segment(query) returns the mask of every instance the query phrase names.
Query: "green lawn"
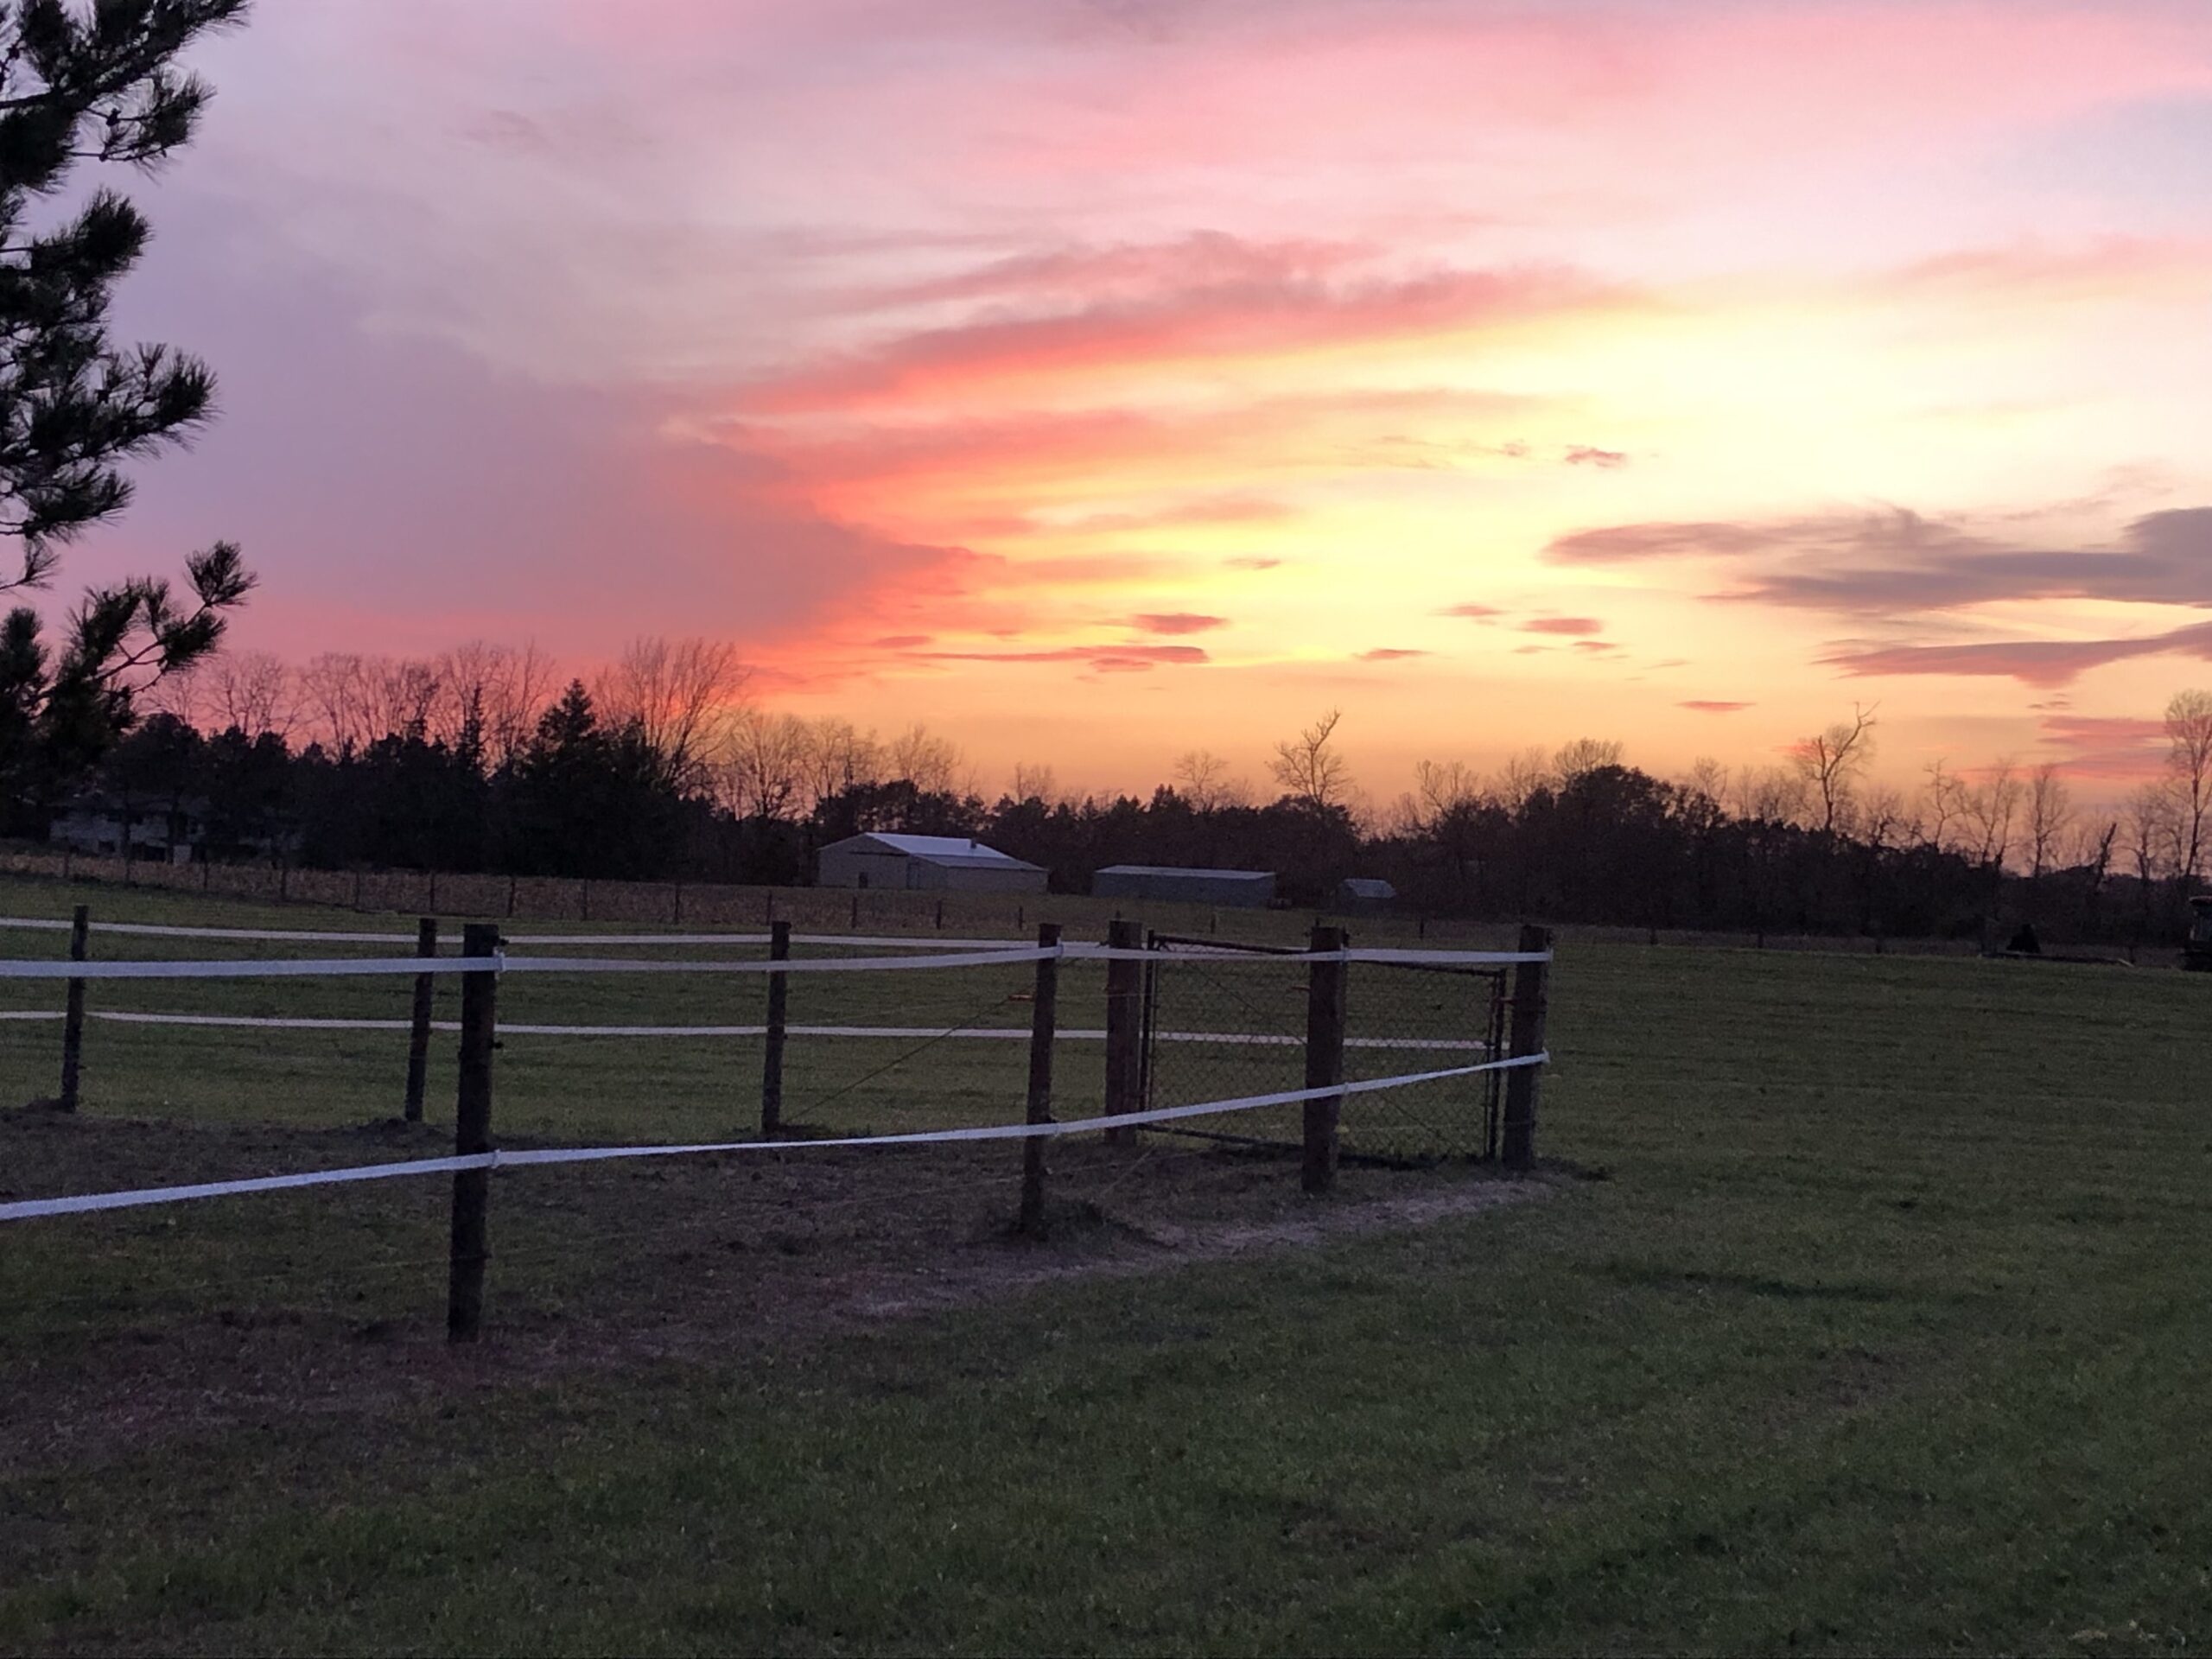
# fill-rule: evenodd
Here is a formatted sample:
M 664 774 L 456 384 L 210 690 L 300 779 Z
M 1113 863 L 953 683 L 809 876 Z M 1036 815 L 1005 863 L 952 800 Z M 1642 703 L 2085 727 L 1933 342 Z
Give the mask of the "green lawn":
M 915 1317 L 683 1351 L 626 1337 L 598 1301 L 626 1260 L 596 1235 L 562 1243 L 567 1194 L 582 1231 L 605 1224 L 585 1189 L 496 1183 L 494 1313 L 486 1351 L 449 1362 L 431 1342 L 379 1349 L 366 1330 L 435 1319 L 442 1196 L 246 1200 L 1 1231 L 0 1649 L 741 1651 L 2202 1650 L 2212 1637 L 2212 1437 L 2204 1427 L 2212 1128 L 2192 1064 L 2212 982 L 2148 969 L 1586 945 L 1558 963 L 1541 1149 L 1580 1168 L 1541 1198 L 1418 1228 L 1119 1276 L 1065 1275 Z M 391 1109 L 394 1044 L 312 1045 L 95 1027 L 88 1110 L 204 1123 L 213 1157 L 244 1124 L 353 1126 Z M 517 1039 L 499 1058 L 502 1123 L 548 1136 L 741 1124 L 751 1104 L 745 1054 L 531 1049 Z M 75 1412 L 127 1342 L 208 1368 L 225 1397 L 164 1433 L 119 1381 L 111 1421 L 40 1436 L 41 1389 L 67 1385 Z M 966 1101 L 848 1091 L 849 1121 L 876 1123 L 1016 1100 L 1021 1045 L 974 1045 Z M 607 981 L 593 1006 L 682 1020 L 757 996 L 757 982 Z M 634 1289 L 660 1319 L 711 1279 L 736 1296 L 768 1268 L 757 1251 L 658 1261 Z M 715 1191 L 696 1171 L 631 1192 L 635 1233 L 696 1228 Z M 588 1302 L 606 1355 L 565 1369 L 503 1361 Z M 51 1029 L 0 1025 L 6 1098 L 50 1091 Z M 252 1409 L 253 1357 L 287 1340 L 288 1365 L 327 1352 L 311 1389 L 285 1372 L 279 1409 Z M 238 924 L 249 912 L 102 893 L 99 906 Z M 0 911 L 60 913 L 60 889 L 0 885 Z M 296 1003 L 292 987 L 193 994 Z M 857 1240 L 874 1224 L 863 1196 L 840 1223 Z

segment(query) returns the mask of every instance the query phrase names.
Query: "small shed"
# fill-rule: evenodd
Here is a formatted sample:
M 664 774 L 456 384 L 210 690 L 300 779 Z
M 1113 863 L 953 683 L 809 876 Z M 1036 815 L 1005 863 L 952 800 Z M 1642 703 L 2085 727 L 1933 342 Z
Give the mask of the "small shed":
M 1093 896 L 1200 904 L 1218 906 L 1265 907 L 1274 899 L 1275 878 L 1272 873 L 1226 869 L 1117 865 L 1101 868 L 1093 878 L 1091 890 Z
M 1398 895 L 1393 884 L 1383 879 L 1351 877 L 1339 881 L 1335 894 L 1336 909 L 1342 914 L 1371 914 L 1390 911 L 1397 904 Z
M 831 843 L 819 850 L 817 880 L 820 886 L 881 890 L 1024 893 L 1046 891 L 1047 871 L 968 837 L 868 832 Z

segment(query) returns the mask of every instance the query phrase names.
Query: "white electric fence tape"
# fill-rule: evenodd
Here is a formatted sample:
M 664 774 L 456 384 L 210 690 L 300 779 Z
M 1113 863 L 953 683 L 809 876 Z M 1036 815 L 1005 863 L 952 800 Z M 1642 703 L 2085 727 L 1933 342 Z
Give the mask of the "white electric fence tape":
M 411 1030 L 411 1020 L 391 1019 L 232 1015 L 88 1009 L 87 1019 L 132 1025 L 308 1031 L 399 1032 Z M 499 1036 L 558 1036 L 668 1039 L 756 1037 L 766 1034 L 766 1025 L 566 1025 L 499 1022 Z M 1027 1027 L 927 1027 L 786 1024 L 788 1036 L 847 1039 L 1031 1040 Z M 1160 1030 L 1152 1034 L 1156 1041 L 1302 1048 L 1303 1036 L 1273 1033 Z M 1486 1052 L 1491 1045 L 1482 1039 L 1347 1037 L 1344 1046 L 1349 1049 Z M 67 1017 L 61 1009 L 0 1011 L 0 1020 L 58 1022 Z M 1104 1028 L 1059 1028 L 1055 1033 L 1058 1040 L 1105 1040 Z M 458 1021 L 432 1020 L 431 1031 L 457 1033 Z
M 212 1198 L 461 1171 L 709 1154 L 808 1151 L 820 1149 L 1033 1139 L 1144 1125 L 1382 1090 L 1548 1063 L 1547 1052 L 1436 1071 L 1060 1122 L 976 1126 L 953 1129 L 801 1141 L 764 1141 L 531 1150 L 488 1153 L 210 1183 L 21 1201 L 0 1205 L 0 1222 L 169 1204 Z
M 672 961 L 628 958 L 517 957 L 136 961 L 47 959 L 0 961 L 0 979 L 68 980 L 404 976 L 480 972 L 603 974 L 745 974 L 887 971 L 998 967 L 1056 958 L 1260 964 L 1324 961 L 1421 966 L 1481 966 L 1551 961 L 1551 952 L 1465 952 L 1365 950 L 1274 954 L 1156 952 L 1061 946 L 1012 948 L 915 957 Z

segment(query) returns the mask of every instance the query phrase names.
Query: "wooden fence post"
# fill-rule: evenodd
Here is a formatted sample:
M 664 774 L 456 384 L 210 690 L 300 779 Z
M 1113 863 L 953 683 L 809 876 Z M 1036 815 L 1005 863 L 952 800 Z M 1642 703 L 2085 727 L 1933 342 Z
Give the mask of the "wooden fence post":
M 1325 1088 L 1343 1084 L 1348 963 L 1340 958 L 1310 962 L 1304 1087 L 1309 1089 Z M 1323 1193 L 1332 1188 L 1337 1169 L 1342 1096 L 1329 1096 L 1304 1101 L 1301 1185 L 1307 1193 Z M 1315 925 L 1310 935 L 1310 950 L 1315 953 L 1339 951 L 1345 948 L 1346 936 L 1341 928 Z
M 517 877 L 511 874 L 507 885 L 506 905 L 506 916 L 512 919 L 516 913 L 518 881 Z
M 861 918 L 860 912 L 861 908 L 859 893 L 855 892 L 853 895 L 850 905 L 850 924 L 855 930 L 859 926 Z
M 1142 1109 L 1142 978 L 1147 964 L 1138 960 L 1109 959 L 1106 967 L 1106 1043 L 1105 1109 L 1108 1116 L 1132 1113 Z M 1116 951 L 1143 949 L 1141 924 L 1116 918 L 1108 928 L 1107 945 Z M 1135 1130 L 1119 1127 L 1105 1132 L 1108 1144 L 1127 1146 L 1135 1144 Z
M 1541 1067 L 1526 1065 L 1508 1071 L 1503 1122 L 1503 1160 L 1509 1168 L 1525 1169 L 1533 1165 Z M 1515 1058 L 1544 1052 L 1549 963 L 1539 961 L 1516 963 L 1512 987 L 1509 1053 Z M 1554 947 L 1551 930 L 1534 925 L 1522 925 L 1517 949 L 1525 953 L 1549 952 Z
M 59 1106 L 63 1112 L 74 1113 L 79 1108 L 81 1055 L 86 1004 L 86 981 L 73 977 L 67 982 L 66 1006 Z M 73 908 L 70 941 L 70 960 L 85 962 L 88 954 L 89 906 L 79 905 Z
M 766 976 L 768 983 L 760 1112 L 760 1135 L 763 1139 L 773 1138 L 780 1129 L 787 1015 L 788 974 L 772 969 Z M 771 924 L 770 961 L 787 961 L 791 952 L 791 923 L 779 919 Z
M 590 921 L 590 883 L 588 878 L 580 882 L 580 920 L 586 922 Z
M 405 1122 L 416 1122 L 423 1121 L 435 983 L 434 975 L 425 972 L 414 977 L 408 1066 L 403 1116 Z M 419 958 L 435 958 L 438 950 L 438 922 L 433 915 L 419 918 L 416 954 Z
M 456 1108 L 455 1154 L 467 1157 L 492 1150 L 491 1120 L 498 976 L 493 970 L 473 970 L 463 974 L 459 1076 Z M 488 1241 L 489 1169 L 479 1168 L 455 1171 L 453 1192 L 448 1321 L 448 1343 L 473 1342 L 480 1333 Z M 471 959 L 493 957 L 501 944 L 499 929 L 493 925 L 471 923 L 464 927 L 462 955 Z
M 1026 1121 L 1030 1125 L 1051 1123 L 1053 1052 L 1056 1033 L 1058 956 L 1052 955 L 1038 959 L 1034 983 Z M 1046 1169 L 1046 1136 L 1032 1136 L 1024 1141 L 1023 1174 L 1019 1224 L 1020 1231 L 1032 1236 L 1042 1236 L 1045 1231 L 1045 1185 Z M 1056 951 L 1060 943 L 1060 925 L 1045 921 L 1038 925 L 1037 942 L 1039 948 Z
M 683 884 L 678 881 L 673 884 L 671 925 L 681 926 L 683 920 Z

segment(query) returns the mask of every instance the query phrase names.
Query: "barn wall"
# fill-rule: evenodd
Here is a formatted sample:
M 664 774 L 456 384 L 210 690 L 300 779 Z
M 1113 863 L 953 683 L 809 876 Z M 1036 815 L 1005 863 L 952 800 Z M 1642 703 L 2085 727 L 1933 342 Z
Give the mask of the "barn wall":
M 912 861 L 902 855 L 864 849 L 824 849 L 819 855 L 817 881 L 823 887 L 861 887 L 861 875 L 867 875 L 865 886 L 873 890 L 905 890 L 909 885 L 908 866 Z
M 1273 900 L 1274 886 L 1272 875 L 1262 880 L 1235 880 L 1203 872 L 1177 873 L 1121 873 L 1103 870 L 1093 877 L 1092 892 L 1095 896 L 1189 903 L 1231 907 L 1264 907 Z

